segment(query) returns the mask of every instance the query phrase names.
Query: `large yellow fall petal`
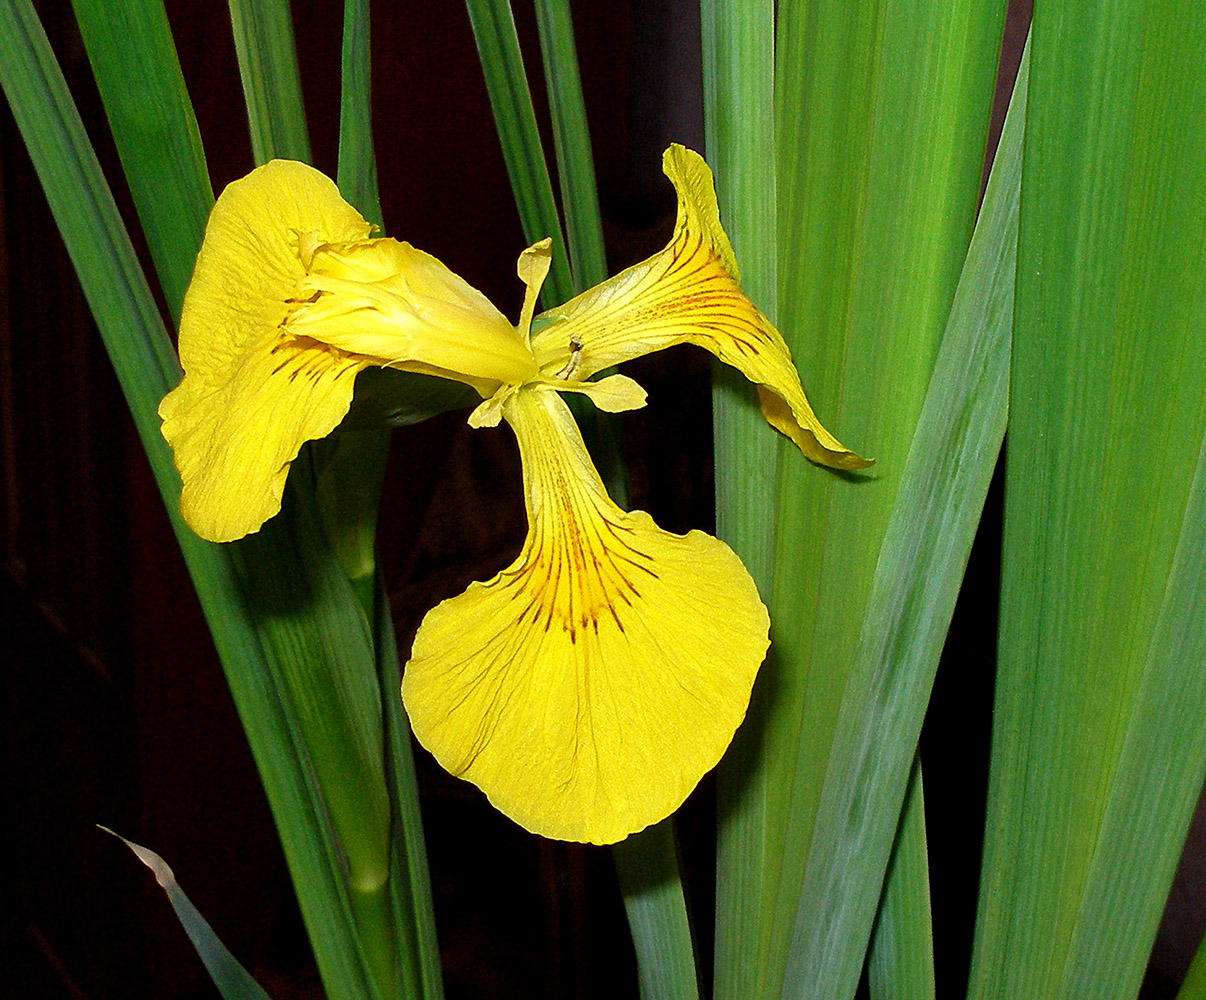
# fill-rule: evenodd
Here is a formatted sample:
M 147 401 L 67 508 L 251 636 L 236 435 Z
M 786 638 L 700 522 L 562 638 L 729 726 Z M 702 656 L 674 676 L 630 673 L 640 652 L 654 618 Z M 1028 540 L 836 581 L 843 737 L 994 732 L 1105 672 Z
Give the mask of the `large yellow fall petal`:
M 745 714 L 754 677 L 767 649 L 769 620 L 752 580 L 736 555 L 718 540 L 695 530 L 683 537 L 663 531 L 644 512 L 624 513 L 609 500 L 565 403 L 544 386 L 522 389 L 506 400 L 503 414 L 515 431 L 523 462 L 529 533 L 520 557 L 503 572 L 430 610 L 418 631 L 403 679 L 403 698 L 417 738 L 447 770 L 481 786 L 493 804 L 527 829 L 549 837 L 603 844 L 615 842 L 669 815 L 720 758 Z
M 700 155 L 676 143 L 666 150 L 662 163 L 679 196 L 675 234 L 666 249 L 541 316 L 543 323 L 531 341 L 542 371 L 548 374 L 561 368 L 574 351 L 581 357 L 575 375 L 582 380 L 607 367 L 681 343 L 701 346 L 757 384 L 765 417 L 774 426 L 793 440 L 808 459 L 840 469 L 858 469 L 872 464 L 846 448 L 820 424 L 806 398 L 787 347 L 780 334 L 741 291 L 736 258 L 720 224 L 712 174 Z
M 257 530 L 279 511 L 288 470 L 303 442 L 327 436 L 349 410 L 356 375 L 365 365 L 330 349 L 285 345 L 275 354 L 269 349 L 249 353 L 223 384 L 216 387 L 188 377 L 160 403 L 159 413 L 182 480 L 181 514 L 199 536 L 215 542 L 232 541 Z
M 340 196 L 334 183 L 310 167 L 291 161 L 272 161 L 226 187 L 214 206 L 183 307 L 178 345 L 185 378 L 161 403 L 159 413 L 184 484 L 180 510 L 197 534 L 214 541 L 229 541 L 256 530 L 278 510 L 288 467 L 304 441 L 325 436 L 341 421 L 350 404 L 355 376 L 366 361 L 317 342 L 283 338 L 281 330 L 295 286 L 305 274 L 298 243 L 307 234 L 321 241 L 344 242 L 368 238 L 372 227 Z

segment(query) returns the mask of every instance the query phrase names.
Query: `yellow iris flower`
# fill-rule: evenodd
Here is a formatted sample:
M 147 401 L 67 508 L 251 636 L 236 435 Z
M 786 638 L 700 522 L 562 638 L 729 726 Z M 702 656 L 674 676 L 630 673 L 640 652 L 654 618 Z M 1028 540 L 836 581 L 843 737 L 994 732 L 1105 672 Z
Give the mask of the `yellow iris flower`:
M 496 807 L 531 831 L 555 838 L 610 844 L 669 815 L 721 756 L 744 716 L 755 676 L 768 648 L 769 617 L 743 564 L 723 542 L 696 530 L 682 537 L 660 530 L 646 513 L 621 511 L 606 494 L 561 392 L 579 392 L 612 413 L 644 406 L 645 392 L 628 376 L 590 377 L 621 362 L 680 343 L 702 346 L 757 384 L 764 415 L 812 460 L 844 470 L 869 465 L 834 439 L 814 417 L 781 336 L 741 292 L 733 252 L 720 224 L 711 173 L 699 155 L 675 144 L 664 153 L 664 169 L 678 192 L 678 218 L 672 240 L 664 250 L 542 316 L 532 333 L 534 304 L 550 264 L 548 239 L 523 252 L 517 269 L 527 288 L 519 324 L 514 327 L 484 296 L 434 258 L 402 242 L 378 237 L 325 176 L 301 163 L 274 160 L 227 187 L 215 204 L 184 305 L 178 341 L 185 377 L 159 408 L 183 483 L 181 513 L 198 534 L 213 541 L 237 540 L 278 512 L 288 468 L 303 442 L 328 435 L 347 414 L 357 373 L 372 365 L 437 375 L 469 384 L 484 400 L 468 418 L 473 426 L 511 425 L 520 449 L 529 529 L 523 549 L 511 567 L 429 610 L 417 633 L 401 688 L 416 737 L 448 771 L 478 784 Z

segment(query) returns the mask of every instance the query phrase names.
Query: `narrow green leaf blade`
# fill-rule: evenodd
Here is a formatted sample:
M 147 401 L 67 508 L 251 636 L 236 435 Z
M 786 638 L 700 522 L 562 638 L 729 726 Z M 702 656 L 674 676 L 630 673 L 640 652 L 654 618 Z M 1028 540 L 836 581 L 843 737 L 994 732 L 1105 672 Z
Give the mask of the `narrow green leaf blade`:
M 170 867 L 158 854 L 128 840 L 106 827 L 99 828 L 121 840 L 154 875 L 168 898 L 181 924 L 224 1000 L 269 1000 L 268 994 L 260 987 L 213 931 L 210 925 L 179 886 Z
M 1151 636 L 1141 682 L 1114 779 L 1115 789 L 1103 819 L 1069 953 L 1061 996 L 1070 998 L 1088 995 L 1105 983 L 1140 984 L 1184 841 L 1184 836 L 1206 774 L 1206 739 L 1202 723 L 1206 702 L 1206 518 L 1206 442 L 1204 438 L 1186 507 L 1163 604 Z M 1136 942 L 1130 948 L 1119 948 L 1118 942 Z M 1114 996 L 1128 995 L 1121 984 Z
M 173 318 L 177 318 L 214 199 L 193 108 L 186 90 L 162 0 L 118 4 L 97 0 L 73 0 L 76 17 L 160 283 Z
M 572 297 L 574 286 L 550 177 L 539 134 L 513 16 L 509 0 L 465 0 L 477 46 L 497 130 L 525 236 L 530 245 L 547 236 L 553 239 L 552 267 L 541 300 L 547 304 L 563 303 Z
M 1019 250 L 998 665 L 986 843 L 970 996 L 976 998 L 1135 997 L 1206 761 L 1202 574 L 1201 450 L 1206 429 L 1206 337 L 1206 188 L 1205 77 L 1200 70 L 1206 25 L 1196 4 L 1070 4 L 1036 10 Z
M 310 162 L 310 149 L 289 4 L 289 0 L 228 0 L 235 44 L 247 111 L 254 159 L 257 165 L 274 158 L 286 158 Z
M 372 134 L 369 0 L 345 0 L 341 65 L 341 89 L 340 122 L 337 182 L 342 196 L 371 223 L 379 227 L 383 226 L 377 183 L 377 170 Z
M 386 777 L 393 815 L 393 849 L 391 855 L 391 879 L 394 919 L 405 968 L 413 985 L 403 995 L 420 997 L 424 1000 L 443 1000 L 442 972 L 430 880 L 414 762 L 411 730 L 400 697 L 401 671 L 389 603 L 383 578 L 378 570 L 376 585 L 376 645 L 379 681 L 384 707 Z
M 915 761 L 872 937 L 868 960 L 869 1000 L 933 1000 L 936 991 L 922 774 L 919 759 Z
M 575 295 L 608 277 L 592 150 L 576 52 L 569 0 L 536 0 L 535 4 L 545 77 L 550 106 L 573 288 Z
M 1206 937 L 1199 945 L 1177 995 L 1176 1000 L 1206 1000 Z
M 637 957 L 638 979 L 641 1000 L 698 1000 L 699 990 L 691 933 L 679 872 L 672 817 L 613 846 L 612 850 Z

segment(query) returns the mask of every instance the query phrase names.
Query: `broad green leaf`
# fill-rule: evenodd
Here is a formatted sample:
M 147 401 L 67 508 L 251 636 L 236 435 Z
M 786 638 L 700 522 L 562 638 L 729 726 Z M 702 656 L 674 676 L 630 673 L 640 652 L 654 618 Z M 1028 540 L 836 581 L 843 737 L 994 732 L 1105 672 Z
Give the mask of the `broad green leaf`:
M 77 19 L 160 283 L 173 318 L 177 318 L 214 199 L 193 108 L 185 88 L 162 0 L 118 4 L 97 0 L 73 0 Z
M 513 16 L 509 0 L 465 0 L 507 169 L 526 239 L 530 245 L 545 237 L 553 238 L 552 266 L 542 294 L 542 302 L 551 305 L 568 301 L 574 293 L 568 258 L 545 156 L 542 148 Z
M 777 317 L 777 230 L 774 107 L 774 2 L 741 3 L 701 2 L 704 61 L 706 155 L 714 173 L 722 221 L 741 266 L 743 290 L 773 323 Z M 760 764 L 763 701 L 755 697 L 746 720 L 717 771 L 718 796 L 715 995 L 719 998 L 752 997 L 758 977 L 757 957 L 762 881 L 771 875 L 765 866 L 766 803 L 765 772 Z M 713 425 L 717 532 L 741 557 L 756 582 L 764 602 L 770 601 L 775 553 L 777 467 L 786 448 L 782 439 L 765 425 L 752 387 L 729 367 L 713 366 Z
M 691 931 L 679 872 L 672 817 L 615 845 L 612 849 L 637 957 L 638 981 L 641 1000 L 697 1000 L 699 993 L 698 974 L 695 965 Z
M 741 867 L 724 865 L 718 875 L 717 968 L 732 977 L 716 990 L 719 998 L 844 997 L 854 992 L 895 827 L 926 692 L 929 637 L 919 644 L 918 661 L 898 671 L 883 637 L 888 617 L 866 625 L 875 571 L 971 234 L 1004 5 L 993 0 L 970 0 L 921 8 L 891 5 L 788 2 L 778 3 L 775 40 L 776 317 L 819 417 L 843 442 L 879 463 L 862 476 L 836 476 L 785 452 L 779 465 L 775 559 L 768 603 L 772 621 L 772 655 L 764 666 L 742 742 L 753 749 L 746 761 L 734 755 L 732 803 L 721 815 L 721 838 Z M 846 755 L 875 720 L 898 727 L 887 741 L 893 769 L 876 782 L 877 793 L 852 829 L 836 774 L 860 763 Z M 913 572 L 933 558 L 958 580 L 962 559 L 923 534 L 928 550 L 897 549 L 898 572 Z M 849 865 L 854 896 L 807 909 L 839 863 Z M 753 465 L 731 471 L 738 485 L 753 477 Z M 823 928 L 839 917 L 844 927 L 825 938 Z M 961 512 L 974 526 L 976 507 Z
M 997 681 L 986 840 L 970 997 L 977 998 L 1132 998 L 1139 985 L 1206 763 L 1206 620 L 1202 587 L 1206 524 L 1202 509 L 1206 352 L 1206 186 L 1206 77 L 1200 68 L 1206 24 L 1196 3 L 1080 3 L 1036 9 L 1019 244 Z
M 536 0 L 535 7 L 546 83 L 549 99 L 573 289 L 575 295 L 608 277 L 592 151 L 575 46 L 569 0 Z
M 940 655 L 1005 430 L 1028 64 L 1023 61 L 994 167 L 883 540 L 836 727 L 814 827 L 803 887 L 799 897 L 787 974 L 787 995 L 805 997 L 853 994 Z
M 936 990 L 922 773 L 919 759 L 915 761 L 878 910 L 867 961 L 870 1000 L 934 1000 Z
M 100 829 L 120 839 L 153 874 L 166 895 L 182 926 L 224 1000 L 269 1000 L 268 995 L 255 981 L 218 937 L 209 924 L 180 887 L 170 867 L 158 854 L 128 840 L 102 825 Z
M 310 150 L 292 24 L 289 0 L 228 0 L 236 50 L 251 134 L 253 156 L 257 165 L 274 158 L 286 158 L 310 162 Z
M 741 266 L 742 289 L 773 323 L 777 317 L 774 88 L 774 3 L 769 0 L 734 5 L 708 1 L 701 5 L 704 51 L 706 156 L 714 174 L 722 221 Z M 713 369 L 717 385 L 713 395 L 718 531 L 743 558 L 766 601 L 773 576 L 775 484 L 781 441 L 767 426 L 758 409 L 754 390 L 742 376 L 729 376 L 730 368 Z
M 388 876 L 390 808 L 385 785 L 381 701 L 370 625 L 326 543 L 314 509 L 311 465 L 303 453 L 295 464 L 280 512 L 257 532 L 232 545 L 232 556 L 245 582 L 245 596 L 264 643 L 276 662 L 317 779 L 348 864 L 350 885 L 363 889 L 383 886 Z

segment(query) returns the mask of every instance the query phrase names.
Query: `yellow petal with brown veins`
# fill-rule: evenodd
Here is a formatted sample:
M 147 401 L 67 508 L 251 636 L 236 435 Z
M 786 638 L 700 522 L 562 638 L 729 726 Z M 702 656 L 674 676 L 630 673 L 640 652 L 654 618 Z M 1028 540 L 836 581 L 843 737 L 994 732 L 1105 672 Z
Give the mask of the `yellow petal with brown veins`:
M 307 242 L 352 242 L 368 238 L 372 227 L 341 198 L 333 181 L 304 164 L 277 160 L 264 165 L 225 188 L 212 211 L 182 313 L 178 345 L 185 378 L 159 405 L 163 435 L 171 446 L 183 483 L 181 513 L 196 533 L 212 541 L 231 541 L 257 529 L 278 511 L 288 468 L 304 441 L 325 436 L 342 420 L 350 405 L 355 377 L 365 360 L 316 342 L 283 337 L 281 327 L 292 307 L 289 299 L 306 270 L 300 255 Z
M 699 531 L 681 536 L 662 531 L 645 512 L 624 513 L 609 500 L 566 405 L 555 392 L 540 387 L 521 390 L 506 401 L 503 414 L 515 431 L 523 462 L 529 533 L 519 558 L 496 577 L 440 604 L 421 623 L 403 679 L 403 698 L 417 738 L 447 770 L 480 786 L 495 806 L 528 830 L 550 837 L 603 844 L 615 842 L 669 815 L 719 760 L 746 711 L 753 680 L 768 648 L 769 617 L 745 568 L 727 545 Z
M 663 167 L 678 193 L 678 213 L 674 234 L 666 249 L 544 314 L 531 342 L 542 372 L 549 375 L 564 366 L 571 355 L 578 357 L 575 376 L 583 381 L 602 369 L 685 342 L 704 348 L 757 384 L 765 419 L 791 439 L 809 459 L 839 469 L 859 469 L 872 464 L 845 447 L 821 425 L 806 398 L 788 349 L 779 332 L 741 291 L 736 260 L 720 221 L 711 171 L 698 154 L 676 143 L 664 152 Z

